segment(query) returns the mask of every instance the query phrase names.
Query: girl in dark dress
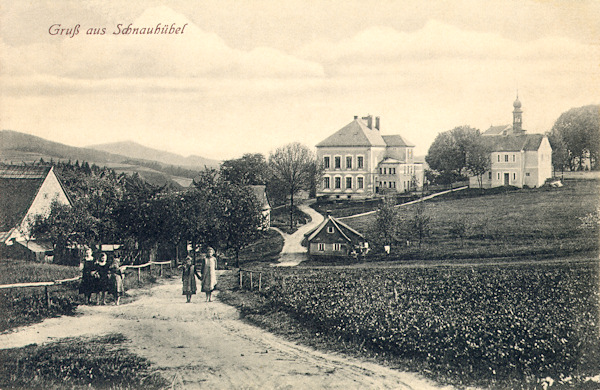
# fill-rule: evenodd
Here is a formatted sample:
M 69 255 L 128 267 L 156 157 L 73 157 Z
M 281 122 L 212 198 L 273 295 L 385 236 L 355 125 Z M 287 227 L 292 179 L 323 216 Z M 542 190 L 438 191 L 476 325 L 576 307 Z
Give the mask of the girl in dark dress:
M 196 282 L 196 278 L 201 279 L 200 275 L 198 275 L 195 265 L 194 265 L 190 256 L 186 256 L 185 263 L 181 266 L 183 270 L 182 277 L 182 285 L 183 283 L 182 291 L 182 295 L 186 295 L 187 303 L 191 302 L 192 295 L 196 294 L 197 288 Z
M 82 271 L 82 276 L 80 285 L 79 289 L 79 293 L 84 295 L 84 304 L 90 304 L 91 299 L 91 295 L 95 290 L 95 279 L 93 275 L 94 269 L 95 271 L 95 266 L 92 249 L 90 248 L 86 248 L 84 257 L 80 263 L 80 268 Z
M 106 294 L 109 290 L 110 286 L 109 270 L 109 266 L 107 263 L 107 255 L 104 253 L 102 253 L 96 265 L 97 279 L 96 277 L 97 300 L 97 304 L 105 305 L 105 300 Z

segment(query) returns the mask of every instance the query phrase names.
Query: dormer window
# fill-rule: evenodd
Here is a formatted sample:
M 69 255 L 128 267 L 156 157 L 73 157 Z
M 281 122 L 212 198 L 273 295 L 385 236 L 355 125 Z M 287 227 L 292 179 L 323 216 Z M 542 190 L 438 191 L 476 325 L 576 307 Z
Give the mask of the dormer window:
M 327 231 L 327 233 L 334 233 L 334 227 L 330 226 L 328 226 Z

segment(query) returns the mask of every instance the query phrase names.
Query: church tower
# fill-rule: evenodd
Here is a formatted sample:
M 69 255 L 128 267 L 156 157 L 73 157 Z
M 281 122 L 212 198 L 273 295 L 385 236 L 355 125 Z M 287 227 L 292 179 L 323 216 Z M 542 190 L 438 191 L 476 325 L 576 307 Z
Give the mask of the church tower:
M 514 109 L 513 112 L 513 134 L 520 134 L 524 132 L 523 128 L 522 127 L 522 115 L 523 111 L 521 109 L 521 103 L 518 98 L 518 92 L 517 95 L 516 99 L 513 104 Z

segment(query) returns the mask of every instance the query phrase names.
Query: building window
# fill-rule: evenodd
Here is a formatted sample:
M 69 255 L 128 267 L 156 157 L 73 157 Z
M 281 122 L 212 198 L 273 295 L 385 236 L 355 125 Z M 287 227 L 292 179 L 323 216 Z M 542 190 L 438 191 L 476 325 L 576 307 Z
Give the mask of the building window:
M 329 169 L 330 167 L 330 158 L 331 157 L 328 156 L 324 157 L 324 167 L 325 169 Z
M 337 243 L 335 243 L 334 246 L 334 251 L 340 251 L 341 249 L 341 244 Z
M 347 169 L 351 169 L 352 167 L 352 158 L 351 156 L 347 156 L 346 159 L 346 167 Z
M 500 174 L 498 171 L 497 175 L 497 179 L 500 180 Z
M 508 162 L 509 160 L 508 154 L 506 154 L 505 157 L 505 162 Z
M 330 187 L 330 178 L 328 177 L 324 177 L 324 183 L 323 185 L 325 189 L 329 189 Z
M 364 158 L 362 156 L 358 156 L 360 157 L 357 157 L 357 168 L 359 169 L 363 169 L 364 167 Z
M 528 173 L 527 171 L 526 176 L 529 177 L 530 175 L 529 171 Z
M 513 180 L 516 181 L 516 173 L 513 173 Z
M 497 161 L 500 162 L 500 156 L 498 153 L 497 157 Z
M 318 246 L 318 250 L 320 251 L 324 251 L 324 245 L 323 243 L 319 243 Z
M 336 189 L 340 189 L 341 187 L 341 179 L 340 177 L 336 177 L 335 180 L 335 187 Z
M 383 174 L 387 174 L 387 168 L 384 167 L 383 170 Z
M 347 177 L 346 180 L 346 187 L 347 189 L 352 188 L 352 179 L 351 177 Z
M 492 180 L 492 172 L 490 172 L 492 171 L 488 172 L 488 179 L 491 180 Z
M 357 185 L 358 189 L 363 189 L 364 187 L 364 179 L 362 177 L 358 177 L 357 180 Z
M 327 233 L 334 233 L 334 227 L 330 226 L 328 226 L 327 231 Z
M 514 153 L 512 156 L 512 161 L 515 162 L 516 161 L 516 157 Z
M 341 158 L 338 156 L 337 155 L 334 159 L 335 163 L 335 169 L 340 169 L 341 167 Z
M 380 166 L 379 170 L 379 174 L 382 174 L 383 172 L 382 168 Z

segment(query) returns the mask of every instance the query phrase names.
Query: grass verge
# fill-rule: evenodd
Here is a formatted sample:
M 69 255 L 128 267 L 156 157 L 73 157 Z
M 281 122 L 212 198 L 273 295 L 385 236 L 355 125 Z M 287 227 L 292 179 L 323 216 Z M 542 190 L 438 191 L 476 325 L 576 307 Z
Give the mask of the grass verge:
M 94 338 L 71 338 L 39 346 L 34 344 L 22 348 L 6 349 L 0 350 L 0 388 L 46 389 L 55 388 L 66 388 L 77 389 L 90 388 L 105 389 L 109 388 L 124 389 L 138 388 L 149 389 L 163 389 L 169 384 L 158 373 L 152 372 L 150 362 L 130 353 L 121 345 L 128 340 L 120 333 Z

